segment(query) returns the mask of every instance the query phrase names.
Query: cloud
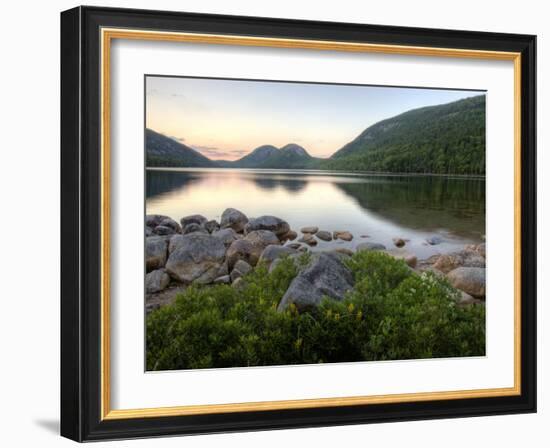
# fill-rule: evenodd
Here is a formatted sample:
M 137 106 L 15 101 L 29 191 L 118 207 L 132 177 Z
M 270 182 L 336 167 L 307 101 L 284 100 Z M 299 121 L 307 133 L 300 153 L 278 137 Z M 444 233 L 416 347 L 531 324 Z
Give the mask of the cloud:
M 168 137 L 180 143 L 183 143 L 187 140 L 183 137 L 170 136 Z
M 207 157 L 213 159 L 220 159 L 235 160 L 241 157 L 248 152 L 244 150 L 225 150 L 221 148 L 215 146 L 199 145 L 193 145 L 192 147 Z

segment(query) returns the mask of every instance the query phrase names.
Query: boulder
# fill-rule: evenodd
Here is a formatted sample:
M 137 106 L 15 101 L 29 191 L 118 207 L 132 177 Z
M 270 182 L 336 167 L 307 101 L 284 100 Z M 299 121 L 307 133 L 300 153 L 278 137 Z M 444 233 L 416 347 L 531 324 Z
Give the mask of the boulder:
M 332 241 L 332 236 L 330 232 L 323 230 L 318 230 L 320 231 L 316 232 L 316 237 L 324 241 Z
M 225 275 L 217 278 L 212 282 L 215 284 L 227 284 L 231 283 L 231 279 L 229 275 Z
M 485 297 L 486 291 L 486 275 L 485 268 L 475 267 L 460 267 L 453 270 L 447 274 L 447 278 L 451 284 L 456 288 L 467 293 L 468 294 L 477 298 Z
M 297 250 L 298 249 L 302 246 L 301 245 L 300 243 L 291 243 L 284 246 L 286 247 Z
M 314 255 L 310 262 L 294 279 L 285 293 L 278 306 L 279 311 L 285 310 L 290 304 L 294 304 L 300 312 L 318 306 L 324 297 L 339 301 L 343 299 L 346 292 L 353 288 L 354 281 L 352 273 L 345 265 L 342 260 L 342 256 L 334 253 L 324 252 Z
M 146 238 L 145 243 L 145 251 L 146 271 L 149 272 L 164 267 L 167 257 L 167 242 L 166 238 L 159 236 L 152 236 Z
M 146 274 L 145 279 L 145 285 L 146 293 L 150 294 L 162 291 L 168 286 L 170 282 L 170 278 L 164 269 L 157 269 Z
M 476 246 L 475 251 L 484 258 L 486 258 L 486 243 L 481 243 Z
M 272 261 L 269 267 L 268 272 L 271 273 L 283 260 L 283 258 L 276 258 L 276 259 Z M 289 255 L 288 257 L 296 266 L 296 262 L 303 254 L 298 251 L 298 252 Z
M 184 235 L 178 234 L 174 234 L 170 239 L 168 243 L 168 254 L 170 254 L 181 245 L 184 240 Z
M 238 260 L 243 260 L 253 266 L 257 264 L 261 251 L 259 253 L 251 241 L 244 239 L 234 241 L 227 250 L 226 254 L 226 258 L 228 263 L 229 269 L 232 269 L 235 264 Z
M 245 214 L 238 210 L 233 208 L 227 208 L 222 214 L 220 224 L 221 228 L 232 228 L 236 232 L 242 232 L 248 222 L 248 218 Z
M 405 250 L 389 250 L 391 251 L 387 251 L 387 253 L 396 259 L 405 261 L 406 264 L 410 267 L 414 269 L 417 265 L 418 260 L 415 254 L 410 253 Z
M 243 278 L 241 277 L 238 278 L 237 277 L 233 283 L 232 282 L 232 287 L 236 289 L 241 289 L 243 288 L 245 284 Z
M 165 219 L 171 219 L 167 216 L 163 215 L 154 214 L 152 215 L 146 215 L 145 218 L 145 225 L 149 227 L 153 228 L 157 226 Z
M 312 234 L 308 234 L 306 233 L 297 241 L 304 243 L 305 243 L 311 246 L 316 246 L 318 243 L 316 239 Z
M 218 277 L 221 276 L 229 275 L 229 267 L 228 262 L 229 261 L 225 260 L 220 267 L 217 274 Z
M 275 259 L 279 258 L 297 253 L 297 251 L 287 246 L 273 245 L 268 245 L 263 251 L 259 259 L 259 262 L 262 262 L 269 266 Z
M 460 295 L 456 303 L 460 306 L 464 306 L 469 305 L 482 303 L 482 301 L 473 297 L 465 292 L 464 291 L 460 291 Z
M 405 246 L 405 240 L 402 238 L 393 238 L 392 240 L 395 246 L 399 248 Z
M 226 247 L 229 247 L 232 243 L 234 241 L 237 239 L 237 235 L 233 229 L 231 228 L 225 228 L 213 232 L 212 235 L 217 238 L 218 238 L 223 242 Z
M 167 226 L 161 225 L 159 225 L 153 229 L 153 233 L 157 235 L 171 235 L 176 234 L 176 231 L 172 228 Z
M 279 236 L 279 239 L 284 242 L 285 241 L 292 241 L 296 239 L 298 235 L 297 232 L 293 231 L 294 230 L 289 230 L 288 232 L 283 235 Z
M 346 248 L 338 248 L 334 249 L 334 252 L 348 256 L 352 256 L 354 254 L 353 250 Z
M 253 268 L 246 262 L 242 260 L 238 260 L 235 264 L 231 273 L 230 276 L 231 281 L 233 282 L 239 278 L 243 277 L 245 275 L 250 272 Z
M 285 221 L 275 216 L 266 215 L 251 219 L 246 225 L 244 230 L 246 235 L 247 234 L 254 231 L 263 230 L 271 231 L 279 237 L 281 237 L 289 232 L 290 228 L 289 224 Z
M 307 233 L 310 234 L 314 234 L 318 232 L 319 228 L 316 226 L 307 226 L 301 228 L 300 231 L 305 234 Z
M 173 229 L 175 233 L 181 233 L 182 231 L 181 225 L 171 218 L 167 217 L 162 220 L 159 224 L 159 226 L 161 226 L 168 227 Z
M 340 239 L 346 241 L 350 241 L 353 239 L 353 235 L 348 231 L 334 231 L 333 234 L 333 238 L 336 239 Z
M 433 265 L 435 268 L 445 273 L 447 273 L 459 267 L 474 267 L 485 268 L 485 258 L 474 250 L 470 249 L 461 250 L 463 251 L 440 255 Z
M 280 245 L 279 239 L 277 238 L 276 234 L 271 231 L 267 230 L 254 230 L 247 234 L 244 239 L 249 241 L 253 243 L 253 244 L 257 246 L 262 247 L 262 252 L 265 247 L 271 245 Z
M 195 215 L 191 215 L 183 217 L 180 221 L 182 229 L 184 229 L 187 225 L 192 224 L 199 224 L 197 225 L 202 226 L 207 222 L 207 218 L 202 215 L 198 214 L 193 214 Z
M 218 222 L 215 220 L 209 220 L 211 221 L 207 221 L 204 225 L 205 231 L 206 229 L 209 233 L 213 233 L 215 231 L 219 230 L 220 226 Z
M 363 242 L 365 243 L 361 243 L 356 246 L 356 251 L 382 251 L 386 250 L 386 246 L 382 244 L 378 243 L 370 242 Z
M 191 223 L 186 225 L 183 229 L 182 233 L 184 234 L 188 234 L 198 232 L 205 234 L 208 234 L 207 230 L 202 226 L 196 223 Z
M 166 269 L 170 276 L 176 280 L 185 283 L 190 283 L 194 282 L 202 284 L 207 284 L 212 282 L 216 278 L 224 261 L 225 253 L 225 247 L 221 240 L 210 235 L 196 232 L 182 236 L 183 241 L 170 255 L 166 264 Z

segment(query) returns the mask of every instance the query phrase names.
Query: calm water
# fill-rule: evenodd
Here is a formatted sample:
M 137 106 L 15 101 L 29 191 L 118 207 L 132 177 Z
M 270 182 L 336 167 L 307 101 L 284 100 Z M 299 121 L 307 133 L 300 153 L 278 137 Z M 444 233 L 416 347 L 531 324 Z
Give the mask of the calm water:
M 392 238 L 399 237 L 410 240 L 406 247 L 421 258 L 442 252 L 447 252 L 469 243 L 480 243 L 485 233 L 485 181 L 480 179 L 416 176 L 385 176 L 323 171 L 284 170 L 180 169 L 148 169 L 146 175 L 146 214 L 165 214 L 177 220 L 184 216 L 197 213 L 219 221 L 223 210 L 228 207 L 238 208 L 250 218 L 265 215 L 274 215 L 286 220 L 296 232 L 303 226 L 314 225 L 324 230 L 350 230 L 355 238 L 350 242 L 320 242 L 316 249 L 343 247 L 352 248 L 364 241 L 378 242 L 393 248 Z M 435 235 L 440 236 L 445 242 L 435 246 L 426 245 L 425 239 Z

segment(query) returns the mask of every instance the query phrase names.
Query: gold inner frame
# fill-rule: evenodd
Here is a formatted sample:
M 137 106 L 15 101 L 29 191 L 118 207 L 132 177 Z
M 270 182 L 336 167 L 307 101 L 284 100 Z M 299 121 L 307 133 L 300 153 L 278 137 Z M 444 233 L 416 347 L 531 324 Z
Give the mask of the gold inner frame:
M 101 420 L 192 415 L 219 413 L 293 409 L 374 404 L 510 396 L 521 394 L 521 230 L 521 53 L 460 49 L 311 40 L 269 38 L 223 35 L 149 31 L 129 29 L 101 28 L 101 211 L 101 283 Z M 514 387 L 450 391 L 413 393 L 272 401 L 127 409 L 110 409 L 111 388 L 110 349 L 110 174 L 110 51 L 112 39 L 121 39 L 264 47 L 374 53 L 514 61 L 514 69 L 514 256 Z

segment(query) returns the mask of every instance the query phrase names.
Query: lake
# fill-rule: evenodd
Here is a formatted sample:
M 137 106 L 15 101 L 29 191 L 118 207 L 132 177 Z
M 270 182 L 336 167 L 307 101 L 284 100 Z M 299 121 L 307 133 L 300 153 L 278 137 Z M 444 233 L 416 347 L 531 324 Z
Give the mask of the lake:
M 437 253 L 451 252 L 467 244 L 483 242 L 485 235 L 485 179 L 438 176 L 396 176 L 306 170 L 216 169 L 197 168 L 177 169 L 148 168 L 146 172 L 146 213 L 167 215 L 178 221 L 183 216 L 197 214 L 219 221 L 222 213 L 228 207 L 239 209 L 250 218 L 265 215 L 274 215 L 287 221 L 293 230 L 299 231 L 301 227 L 313 225 L 327 231 L 348 230 L 355 236 L 351 242 L 336 241 L 319 243 L 315 250 L 343 247 L 353 248 L 361 242 L 377 242 L 393 248 L 392 238 L 399 237 L 408 240 L 406 248 L 422 259 Z M 438 235 L 444 242 L 434 246 L 427 244 L 426 239 Z

